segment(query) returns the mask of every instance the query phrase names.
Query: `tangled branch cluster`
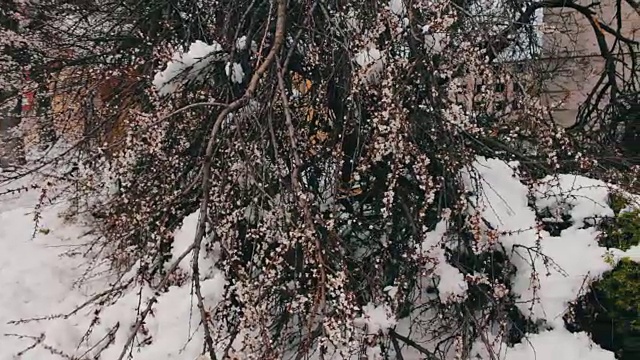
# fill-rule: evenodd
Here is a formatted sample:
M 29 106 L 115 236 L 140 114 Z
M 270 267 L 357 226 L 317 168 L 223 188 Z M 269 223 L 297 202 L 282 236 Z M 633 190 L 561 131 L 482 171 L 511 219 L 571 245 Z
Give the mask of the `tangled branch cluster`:
M 160 294 L 179 282 L 178 264 L 192 259 L 190 274 L 205 337 L 205 350 L 213 360 L 221 343 L 227 357 L 240 340 L 242 353 L 249 357 L 304 357 L 315 352 L 365 353 L 376 344 L 387 355 L 408 346 L 430 359 L 445 357 L 451 350 L 468 357 L 473 343 L 497 324 L 517 342 L 529 326 L 509 295 L 508 279 L 514 271 L 498 251 L 486 256 L 478 243 L 499 235 L 467 210 L 474 205 L 459 176 L 479 155 L 519 161 L 531 179 L 570 166 L 580 171 L 593 171 L 597 163 L 575 149 L 574 141 L 549 119 L 547 110 L 536 95 L 536 67 L 495 60 L 513 44 L 513 35 L 524 26 L 501 28 L 500 22 L 470 15 L 479 5 L 460 1 L 378 1 L 263 0 L 41 1 L 22 8 L 3 8 L 4 14 L 22 25 L 0 40 L 30 56 L 26 62 L 16 55 L 1 70 L 14 74 L 30 66 L 40 102 L 28 131 L 38 130 L 41 143 L 51 141 L 51 131 L 68 147 L 52 161 L 77 164 L 70 175 L 80 208 L 95 217 L 103 237 L 93 245 L 119 275 L 136 268 L 138 281 L 126 285 L 147 284 L 157 291 L 141 314 L 120 358 L 124 357 Z M 409 336 L 361 319 L 363 309 L 382 311 L 392 319 L 429 311 L 433 318 L 413 321 L 411 332 L 434 339 L 436 346 L 427 350 Z M 200 287 L 207 264 L 215 263 L 226 279 L 223 300 L 214 308 L 209 307 Z M 440 293 L 437 283 L 444 261 L 462 274 L 471 297 Z M 187 215 L 199 211 L 194 241 L 179 258 L 172 255 L 174 233 Z M 425 250 L 423 245 L 435 230 L 447 235 L 434 249 Z M 499 107 L 501 85 L 509 83 L 517 90 Z M 26 88 L 19 80 L 4 78 L 15 96 Z M 501 17 L 517 19 L 521 9 L 501 8 Z

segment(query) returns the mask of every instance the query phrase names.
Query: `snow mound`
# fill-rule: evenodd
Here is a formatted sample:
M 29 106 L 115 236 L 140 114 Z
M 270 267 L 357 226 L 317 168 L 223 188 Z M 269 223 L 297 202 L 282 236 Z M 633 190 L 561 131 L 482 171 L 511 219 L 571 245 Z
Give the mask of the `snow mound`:
M 474 204 L 469 210 L 472 215 L 480 215 L 488 222 L 486 230 L 496 230 L 500 235 L 498 240 L 518 270 L 511 288 L 519 297 L 518 308 L 533 320 L 543 320 L 540 334 L 530 335 L 525 343 L 508 349 L 504 347 L 494 352 L 503 354 L 500 358 L 520 360 L 531 359 L 614 359 L 613 353 L 603 350 L 591 342 L 585 333 L 570 334 L 564 327 L 563 316 L 571 303 L 584 291 L 586 286 L 614 267 L 615 263 L 605 261 L 608 250 L 599 246 L 597 239 L 600 233 L 591 220 L 603 216 L 614 216 L 608 204 L 608 197 L 611 186 L 603 182 L 576 175 L 561 175 L 542 179 L 532 192 L 520 181 L 516 173 L 517 163 L 507 163 L 494 159 L 478 158 L 473 167 L 462 174 L 468 190 L 473 193 L 472 200 Z M 534 209 L 529 205 L 532 196 L 538 209 L 546 208 L 568 213 L 572 225 L 554 237 L 540 228 Z M 624 257 L 637 258 L 637 249 L 633 248 L 626 252 L 617 251 L 616 261 Z M 479 244 L 478 248 L 487 250 L 496 245 L 485 239 L 485 243 Z M 480 358 L 489 359 L 488 355 L 483 356 L 479 351 Z M 486 347 L 484 342 L 478 347 Z

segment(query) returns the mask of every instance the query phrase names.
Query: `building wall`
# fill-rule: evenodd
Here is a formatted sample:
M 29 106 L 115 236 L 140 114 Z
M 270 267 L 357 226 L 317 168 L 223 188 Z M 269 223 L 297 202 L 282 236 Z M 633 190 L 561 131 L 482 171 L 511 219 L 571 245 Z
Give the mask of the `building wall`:
M 64 70 L 49 85 L 49 89 L 53 95 L 52 100 L 53 126 L 57 135 L 65 141 L 71 144 L 75 144 L 89 136 L 97 145 L 109 147 L 115 143 L 121 141 L 125 135 L 125 123 L 129 114 L 129 110 L 139 110 L 139 104 L 137 104 L 127 96 L 123 96 L 124 100 L 120 101 L 109 113 L 104 111 L 111 105 L 110 101 L 117 93 L 131 91 L 132 87 L 137 81 L 134 73 L 128 73 L 108 78 L 89 79 L 88 75 L 69 68 Z M 95 114 L 101 112 L 101 117 Z
M 575 121 L 579 106 L 587 99 L 589 91 L 596 86 L 605 68 L 605 60 L 601 55 L 593 27 L 585 16 L 572 9 L 565 8 L 545 9 L 544 16 L 543 54 L 545 65 L 554 76 L 544 82 L 544 99 L 546 103 L 555 107 L 554 116 L 559 123 L 566 126 L 572 125 Z M 640 15 L 624 1 L 622 1 L 622 21 L 621 34 L 628 38 L 640 40 Z M 600 5 L 591 8 L 596 12 L 595 18 L 596 22 L 606 24 L 614 29 L 618 29 L 616 14 L 616 0 L 602 0 Z M 610 50 L 614 43 L 615 37 L 603 31 Z M 617 72 L 626 78 L 629 74 L 629 70 L 618 65 Z

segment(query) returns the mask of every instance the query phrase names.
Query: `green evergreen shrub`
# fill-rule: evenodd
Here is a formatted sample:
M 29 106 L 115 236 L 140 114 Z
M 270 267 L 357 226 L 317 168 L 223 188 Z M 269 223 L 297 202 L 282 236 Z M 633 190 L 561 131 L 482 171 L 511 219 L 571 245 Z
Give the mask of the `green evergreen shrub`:
M 609 221 L 605 221 L 601 226 L 603 233 L 599 241 L 600 245 L 609 248 L 616 248 L 625 251 L 635 245 L 640 244 L 640 210 L 634 210 L 628 212 L 620 213 L 614 218 Z
M 589 292 L 577 300 L 572 306 L 571 316 L 566 316 L 567 327 L 573 331 L 584 331 L 590 333 L 593 340 L 603 348 L 614 352 L 617 358 L 623 360 L 635 360 L 640 359 L 640 264 L 626 258 L 620 261 L 613 270 L 604 274 L 602 278 L 592 284 Z M 602 222 L 601 227 L 603 233 L 599 243 L 603 246 L 625 250 L 640 243 L 640 210 L 621 212 L 628 204 L 628 200 L 619 195 L 613 193 L 610 199 L 610 205 L 616 214 L 614 218 Z

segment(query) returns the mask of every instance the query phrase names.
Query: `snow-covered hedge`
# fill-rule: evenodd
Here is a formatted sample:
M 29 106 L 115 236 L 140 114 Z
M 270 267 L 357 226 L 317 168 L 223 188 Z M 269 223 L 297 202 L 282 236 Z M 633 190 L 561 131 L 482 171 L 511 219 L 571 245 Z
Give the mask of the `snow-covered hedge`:
M 590 340 L 590 334 L 565 325 L 572 305 L 588 292 L 589 286 L 606 274 L 597 289 L 622 277 L 631 281 L 628 275 L 610 275 L 613 268 L 631 269 L 640 259 L 640 248 L 637 244 L 622 250 L 601 246 L 601 224 L 613 218 L 610 199 L 613 187 L 603 182 L 575 175 L 560 175 L 543 179 L 534 186 L 525 186 L 518 177 L 518 164 L 492 159 L 479 158 L 463 175 L 469 194 L 466 222 L 474 245 L 471 252 L 463 244 L 464 233 L 449 231 L 452 218 L 443 218 L 433 230 L 427 232 L 416 253 L 420 259 L 419 293 L 411 294 L 413 303 L 407 308 L 400 306 L 407 284 L 393 284 L 384 289 L 386 295 L 355 310 L 351 325 L 351 342 L 340 344 L 324 343 L 325 358 L 340 359 L 364 351 L 370 359 L 380 358 L 384 353 L 402 352 L 403 359 L 422 359 L 427 351 L 452 360 L 460 354 L 455 335 L 449 349 L 442 354 L 438 345 L 456 332 L 452 324 L 466 324 L 459 319 L 484 322 L 468 356 L 486 359 L 614 359 L 614 353 L 604 350 Z M 72 287 L 86 265 L 81 257 L 57 257 L 62 249 L 45 247 L 54 244 L 70 246 L 89 240 L 78 227 L 62 223 L 56 216 L 64 205 L 44 209 L 38 228 L 47 230 L 33 232 L 32 217 L 27 213 L 39 199 L 27 192 L 0 204 L 0 241 L 5 250 L 0 257 L 4 276 L 0 319 L 7 335 L 1 356 L 6 357 L 22 352 L 25 358 L 42 359 L 56 353 L 87 357 L 100 353 L 103 359 L 117 359 L 129 341 L 135 359 L 179 358 L 192 360 L 199 356 L 203 337 L 190 282 L 183 281 L 193 269 L 183 252 L 190 249 L 197 228 L 198 212 L 186 217 L 180 229 L 176 231 L 171 253 L 172 277 L 162 288 L 154 289 L 148 285 L 109 290 L 109 278 L 97 278 L 79 288 Z M 227 307 L 229 290 L 233 285 L 217 267 L 225 245 L 209 238 L 200 260 L 201 292 L 213 320 L 232 316 L 233 307 Z M 231 347 L 231 353 L 242 359 L 254 337 L 264 336 L 247 327 L 241 333 L 229 334 L 223 326 L 214 323 L 216 349 L 220 356 Z M 608 287 L 604 291 L 623 302 L 631 290 Z M 137 280 L 138 267 L 130 270 L 119 283 L 133 285 Z M 561 231 L 552 235 L 544 229 L 549 223 L 566 221 Z M 411 332 L 420 323 L 421 335 Z M 93 301 L 89 306 L 75 308 L 88 300 Z M 509 316 L 496 316 L 494 312 L 505 312 Z

